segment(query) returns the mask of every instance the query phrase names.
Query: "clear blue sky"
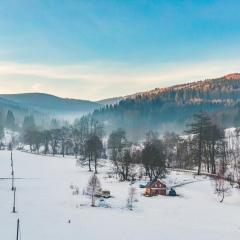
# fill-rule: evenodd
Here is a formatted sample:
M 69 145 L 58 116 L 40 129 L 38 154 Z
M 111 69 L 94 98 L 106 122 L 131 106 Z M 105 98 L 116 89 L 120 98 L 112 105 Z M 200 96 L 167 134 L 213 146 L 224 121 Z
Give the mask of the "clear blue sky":
M 217 76 L 234 71 L 238 71 L 240 47 L 240 1 L 174 0 L 159 1 L 153 0 L 138 1 L 130 0 L 86 0 L 82 1 L 60 0 L 23 0 L 1 1 L 0 8 L 0 83 L 3 92 L 27 92 L 36 91 L 47 92 L 66 97 L 96 99 L 127 94 L 135 92 L 182 82 Z

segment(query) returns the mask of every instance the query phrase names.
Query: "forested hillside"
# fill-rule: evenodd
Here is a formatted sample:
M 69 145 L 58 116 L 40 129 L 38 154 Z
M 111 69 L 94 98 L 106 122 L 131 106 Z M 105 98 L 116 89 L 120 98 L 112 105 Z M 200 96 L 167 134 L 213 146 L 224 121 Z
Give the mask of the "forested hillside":
M 56 113 L 62 113 L 77 112 L 88 113 L 101 106 L 100 104 L 86 100 L 75 99 L 63 98 L 48 94 L 42 93 L 24 93 L 22 94 L 1 94 L 0 97 L 4 98 L 5 99 L 13 101 L 30 108 L 36 109 L 43 112 L 47 112 L 48 113 L 53 111 Z
M 47 117 L 47 115 L 42 112 L 39 111 L 24 104 L 11 100 L 0 97 L 0 114 L 3 118 L 4 119 L 7 117 L 8 112 L 11 112 L 14 116 L 14 120 L 17 125 L 22 124 L 24 117 L 28 115 L 32 115 L 35 116 L 36 121 L 38 124 L 42 123 L 46 120 L 48 120 Z M 7 120 L 5 120 L 1 120 L 1 116 L 0 119 L 0 126 L 2 123 L 2 121 L 4 122 Z
M 31 115 L 35 116 L 36 122 L 40 125 L 47 120 L 49 122 L 51 118 L 55 118 L 62 119 L 72 120 L 83 115 L 89 113 L 103 105 L 99 103 L 93 102 L 86 100 L 63 98 L 52 95 L 41 93 L 24 93 L 20 94 L 0 94 L 0 111 L 5 115 L 7 114 L 8 110 L 12 111 L 18 123 L 22 124 L 23 120 L 26 115 Z
M 117 127 L 121 127 L 127 129 L 133 137 L 138 137 L 145 133 L 149 128 L 163 132 L 170 129 L 176 131 L 181 131 L 187 122 L 191 120 L 193 114 L 199 111 L 205 111 L 211 113 L 212 117 L 215 118 L 218 124 L 223 127 L 238 126 L 240 122 L 239 100 L 240 96 L 240 74 L 230 74 L 223 77 L 215 79 L 210 79 L 186 84 L 178 85 L 166 88 L 157 88 L 151 91 L 135 94 L 127 97 L 115 105 L 109 105 L 94 112 L 93 116 L 98 119 L 104 121 L 106 125 L 109 129 L 113 129 Z

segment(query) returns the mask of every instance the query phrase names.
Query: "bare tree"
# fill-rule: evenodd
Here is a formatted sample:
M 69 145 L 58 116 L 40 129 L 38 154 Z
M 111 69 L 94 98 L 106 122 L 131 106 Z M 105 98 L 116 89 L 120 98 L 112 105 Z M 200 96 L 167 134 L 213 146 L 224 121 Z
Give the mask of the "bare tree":
M 86 141 L 86 140 L 89 136 L 89 118 L 85 116 L 82 117 L 82 118 L 75 120 L 75 121 L 72 127 L 72 134 L 74 146 L 74 151 L 76 158 L 78 154 L 82 156 L 84 155 L 84 145 Z
M 51 137 L 51 132 L 48 130 L 44 130 L 42 134 L 43 136 L 44 153 L 45 154 L 47 154 L 49 151 L 49 144 Z
M 50 139 L 49 143 L 52 149 L 52 155 L 58 154 L 57 153 L 57 151 L 60 139 L 60 130 L 58 129 L 54 129 L 50 130 Z
M 177 144 L 179 140 L 179 136 L 173 132 L 166 132 L 163 137 L 163 142 L 165 146 L 166 154 L 167 163 L 168 167 L 173 167 L 176 162 Z
M 130 149 L 131 143 L 127 141 L 126 134 L 124 130 L 120 129 L 117 130 L 112 132 L 109 137 L 108 142 L 108 148 L 110 156 L 110 158 L 113 164 L 114 170 L 121 178 L 121 180 L 127 180 L 129 171 L 129 166 L 131 162 L 131 157 L 129 149 Z
M 129 149 L 128 149 L 124 151 L 123 157 L 119 163 L 119 175 L 121 176 L 121 180 L 125 181 L 129 179 L 130 175 L 133 181 L 134 176 L 134 172 L 132 171 L 133 165 L 132 167 L 133 160 L 132 155 Z
M 233 131 L 229 132 L 227 138 L 228 138 L 228 142 L 229 156 L 231 160 L 231 166 L 233 170 L 232 176 L 233 174 L 233 180 L 238 183 L 239 188 L 240 186 L 240 128 L 237 128 Z
M 102 192 L 101 185 L 100 181 L 95 173 L 90 177 L 90 178 L 88 182 L 88 184 L 86 189 L 86 193 L 91 197 L 91 206 L 95 207 L 96 206 L 95 203 L 96 197 L 97 195 L 101 195 L 101 190 Z
M 154 177 L 156 177 L 163 176 L 166 170 L 166 166 L 165 161 L 166 163 L 166 157 L 164 145 L 162 141 L 160 140 L 154 140 L 154 141 L 146 143 L 144 148 L 142 152 L 142 161 L 144 168 L 145 166 L 146 173 L 149 177 L 151 181 Z
M 228 169 L 228 159 L 227 154 L 228 156 L 227 149 L 227 142 L 226 144 L 225 140 L 222 140 L 219 145 L 218 148 L 219 165 L 217 172 L 216 183 L 216 192 L 220 199 L 219 201 L 222 202 L 224 201 L 225 195 L 228 191 L 229 193 L 229 184 L 226 180 Z
M 69 139 L 70 134 L 69 129 L 70 128 L 65 127 L 61 127 L 63 128 L 59 129 L 59 140 L 61 144 L 61 153 L 63 157 L 65 156 L 66 148 L 66 143 Z
M 78 152 L 80 156 L 81 157 L 85 156 L 86 145 L 86 141 L 92 136 L 97 136 L 101 140 L 104 135 L 104 127 L 102 123 L 95 119 L 90 116 L 84 116 L 81 118 L 76 120 L 73 125 L 71 131 L 71 135 L 73 139 L 75 156 L 77 157 Z
M 128 193 L 127 206 L 129 209 L 129 210 L 133 210 L 133 203 L 136 199 L 137 191 L 135 187 L 131 186 Z
M 186 138 L 188 139 L 180 138 L 178 139 L 176 149 L 176 161 L 174 167 L 185 169 L 191 169 L 193 168 L 195 164 L 194 159 L 194 151 L 193 146 L 194 148 L 194 143 L 191 138 L 191 137 Z
M 205 159 L 206 167 L 208 173 L 210 172 L 213 174 L 217 173 L 216 172 L 216 163 L 217 147 L 219 142 L 223 137 L 224 139 L 224 131 L 223 131 L 215 124 L 211 122 L 210 121 L 208 126 L 205 127 L 207 128 L 205 133 L 203 145 L 203 155 Z

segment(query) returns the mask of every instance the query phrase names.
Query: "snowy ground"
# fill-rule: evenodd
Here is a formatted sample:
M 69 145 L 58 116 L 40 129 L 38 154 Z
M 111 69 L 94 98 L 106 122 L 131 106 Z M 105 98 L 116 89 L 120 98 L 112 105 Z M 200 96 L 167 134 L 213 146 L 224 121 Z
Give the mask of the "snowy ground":
M 90 175 L 87 170 L 76 166 L 74 158 L 48 157 L 13 151 L 16 178 L 22 178 L 16 180 L 17 194 L 17 214 L 11 213 L 12 208 L 13 194 L 11 190 L 11 180 L 0 179 L 0 240 L 7 240 L 16 239 L 16 227 L 17 217 L 21 222 L 21 240 L 54 240 L 103 239 L 126 240 L 130 239 L 143 240 L 147 239 L 182 240 L 190 240 L 195 239 L 200 240 L 240 240 L 240 195 L 236 192 L 229 196 L 224 203 L 218 203 L 214 191 L 213 183 L 209 180 L 203 178 L 199 181 L 177 188 L 177 192 L 183 196 L 174 198 L 160 196 L 151 198 L 142 197 L 139 190 L 139 202 L 135 204 L 134 212 L 127 210 L 125 206 L 129 187 L 129 183 L 120 183 L 113 179 L 104 178 L 106 169 L 100 170 L 100 177 L 103 188 L 110 190 L 114 198 L 108 200 L 113 208 L 93 208 L 89 206 L 90 200 L 81 195 L 73 196 L 70 184 L 79 185 L 80 193 L 85 186 Z M 0 151 L 0 178 L 10 178 L 10 151 Z M 191 175 L 174 173 L 170 177 L 172 183 L 194 180 Z M 72 223 L 67 223 L 70 218 Z

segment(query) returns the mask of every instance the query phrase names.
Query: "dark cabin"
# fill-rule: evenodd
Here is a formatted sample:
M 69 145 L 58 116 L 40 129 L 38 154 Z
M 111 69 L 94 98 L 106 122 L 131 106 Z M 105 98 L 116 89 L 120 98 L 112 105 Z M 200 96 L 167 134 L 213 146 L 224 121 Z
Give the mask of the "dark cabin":
M 166 193 L 167 187 L 165 183 L 159 179 L 155 178 L 155 179 L 148 183 L 145 188 L 145 192 L 144 195 L 147 196 L 151 196 L 149 197 L 153 196 L 162 195 L 166 195 Z

